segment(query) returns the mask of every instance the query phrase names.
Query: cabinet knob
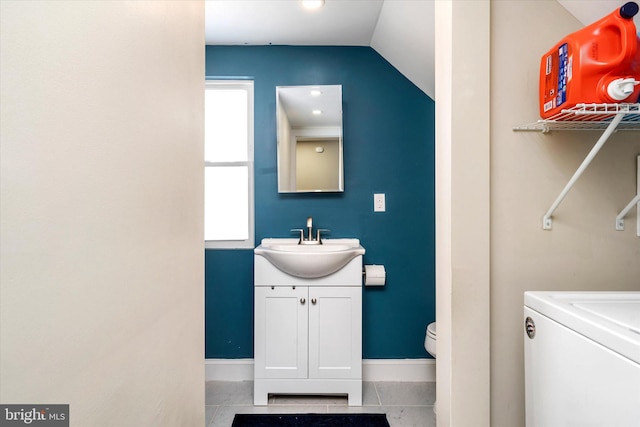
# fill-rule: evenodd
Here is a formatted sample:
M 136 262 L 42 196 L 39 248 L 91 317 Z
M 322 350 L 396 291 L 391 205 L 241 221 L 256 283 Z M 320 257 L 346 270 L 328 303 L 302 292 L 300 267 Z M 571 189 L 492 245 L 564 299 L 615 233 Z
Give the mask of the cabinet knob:
M 315 305 L 317 302 L 316 298 L 312 298 L 311 302 Z
M 305 298 L 301 298 L 300 301 L 301 304 L 305 304 L 306 303 L 306 299 Z

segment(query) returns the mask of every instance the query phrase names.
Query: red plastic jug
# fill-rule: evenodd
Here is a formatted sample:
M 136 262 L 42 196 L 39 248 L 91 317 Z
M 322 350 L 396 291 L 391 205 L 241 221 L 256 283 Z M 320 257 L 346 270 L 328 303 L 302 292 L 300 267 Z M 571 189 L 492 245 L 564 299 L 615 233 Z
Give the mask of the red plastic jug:
M 539 92 L 540 112 L 541 118 L 548 118 L 579 103 L 637 103 L 640 95 L 640 43 L 633 20 L 639 9 L 638 4 L 634 2 L 628 2 L 619 9 L 586 27 L 567 36 L 541 58 Z

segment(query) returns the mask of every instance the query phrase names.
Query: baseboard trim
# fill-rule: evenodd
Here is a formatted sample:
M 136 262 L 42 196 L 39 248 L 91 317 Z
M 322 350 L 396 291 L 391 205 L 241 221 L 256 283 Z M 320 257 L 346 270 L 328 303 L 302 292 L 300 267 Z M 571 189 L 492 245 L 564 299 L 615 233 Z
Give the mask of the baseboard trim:
M 249 381 L 253 380 L 254 370 L 254 359 L 205 359 L 205 377 L 206 381 Z
M 435 381 L 436 376 L 435 359 L 364 359 L 362 365 L 364 381 L 391 381 L 402 382 Z M 254 359 L 205 359 L 205 381 L 253 381 Z
M 436 379 L 436 363 L 435 359 L 365 359 L 363 362 L 363 381 L 376 381 L 419 382 L 429 381 L 434 382 Z

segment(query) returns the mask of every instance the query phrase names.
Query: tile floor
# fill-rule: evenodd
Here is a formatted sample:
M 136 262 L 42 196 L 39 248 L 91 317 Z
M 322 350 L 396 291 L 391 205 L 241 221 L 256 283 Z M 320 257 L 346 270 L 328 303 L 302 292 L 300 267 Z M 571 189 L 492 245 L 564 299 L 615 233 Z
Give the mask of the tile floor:
M 231 382 L 209 381 L 206 385 L 206 427 L 230 427 L 236 413 L 385 413 L 391 427 L 436 427 L 436 421 L 433 406 L 435 398 L 435 382 L 363 382 L 363 407 L 348 407 L 346 396 L 270 396 L 268 406 L 253 406 L 253 382 Z

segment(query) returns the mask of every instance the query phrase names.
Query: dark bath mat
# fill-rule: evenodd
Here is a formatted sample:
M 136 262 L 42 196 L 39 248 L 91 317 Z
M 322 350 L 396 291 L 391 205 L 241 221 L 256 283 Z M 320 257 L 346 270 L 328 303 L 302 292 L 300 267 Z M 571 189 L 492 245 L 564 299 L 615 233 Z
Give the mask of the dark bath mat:
M 233 422 L 232 427 L 390 427 L 385 414 L 236 414 Z

